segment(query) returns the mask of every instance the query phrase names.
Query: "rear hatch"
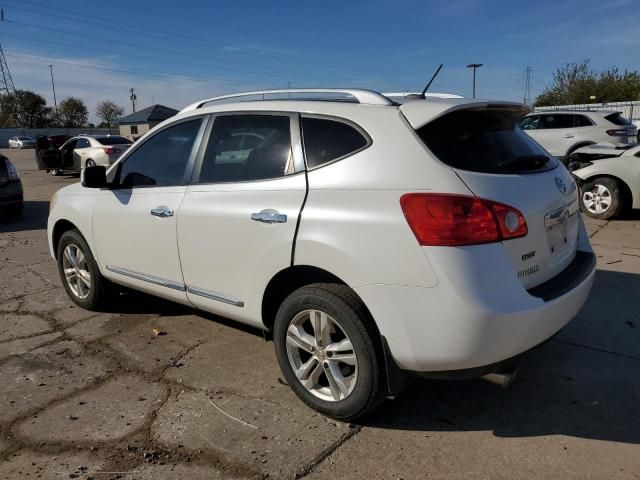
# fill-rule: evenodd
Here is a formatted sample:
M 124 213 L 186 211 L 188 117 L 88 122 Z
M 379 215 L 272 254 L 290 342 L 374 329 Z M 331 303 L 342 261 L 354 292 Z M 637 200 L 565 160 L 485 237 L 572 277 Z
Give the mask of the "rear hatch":
M 518 104 L 493 104 L 477 102 L 456 106 L 425 123 L 419 119 L 415 107 L 408 117 L 423 142 L 436 158 L 452 168 L 460 178 L 477 197 L 506 204 L 520 211 L 525 218 L 528 231 L 526 236 L 502 241 L 524 288 L 532 288 L 552 278 L 564 270 L 575 258 L 578 240 L 579 214 L 576 185 L 568 171 L 517 126 L 517 122 L 527 112 L 526 108 Z
M 615 112 L 604 116 L 605 119 L 617 127 L 607 130 L 607 133 L 611 136 L 618 137 L 621 143 L 635 143 L 637 139 L 637 127 L 628 119 L 623 116 L 621 112 Z

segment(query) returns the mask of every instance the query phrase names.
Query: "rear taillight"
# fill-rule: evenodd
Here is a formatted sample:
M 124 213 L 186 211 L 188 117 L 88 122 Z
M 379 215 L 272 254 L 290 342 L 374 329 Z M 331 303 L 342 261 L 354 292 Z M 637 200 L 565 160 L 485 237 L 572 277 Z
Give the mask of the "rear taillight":
M 625 129 L 610 129 L 612 130 L 607 130 L 606 133 L 610 136 L 628 136 L 632 134 L 627 130 Z
M 104 147 L 103 149 L 104 153 L 108 155 L 115 154 L 119 154 L 121 151 L 118 149 L 111 147 Z
M 13 163 L 8 160 L 5 160 L 6 162 L 7 171 L 8 175 L 8 179 L 11 181 L 15 181 L 20 179 L 18 172 Z
M 470 196 L 451 194 L 411 193 L 402 196 L 400 200 L 401 206 L 408 223 L 420 244 L 424 246 L 456 246 L 489 243 L 525 236 L 528 230 L 525 219 L 521 212 L 514 208 L 504 204 Z

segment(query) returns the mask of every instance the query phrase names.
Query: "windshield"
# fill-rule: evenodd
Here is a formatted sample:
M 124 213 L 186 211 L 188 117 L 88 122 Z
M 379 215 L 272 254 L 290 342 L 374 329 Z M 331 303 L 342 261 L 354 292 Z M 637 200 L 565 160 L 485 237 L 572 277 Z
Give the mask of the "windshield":
M 103 145 L 118 145 L 125 144 L 129 145 L 133 143 L 132 141 L 124 137 L 116 136 L 111 136 L 109 137 L 94 137 L 98 142 Z
M 517 126 L 518 118 L 506 111 L 472 110 L 463 110 L 448 114 L 420 128 L 418 134 L 424 143 L 439 160 L 456 169 L 485 173 L 503 174 L 522 173 L 536 173 L 556 168 L 559 162 Z

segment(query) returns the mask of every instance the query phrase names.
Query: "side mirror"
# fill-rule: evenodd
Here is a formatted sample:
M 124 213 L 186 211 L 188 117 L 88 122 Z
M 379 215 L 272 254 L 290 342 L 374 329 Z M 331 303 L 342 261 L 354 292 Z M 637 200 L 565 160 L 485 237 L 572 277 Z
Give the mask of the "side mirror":
M 107 188 L 106 167 L 99 165 L 97 166 L 93 166 L 87 167 L 83 170 L 82 175 L 82 186 L 86 188 Z

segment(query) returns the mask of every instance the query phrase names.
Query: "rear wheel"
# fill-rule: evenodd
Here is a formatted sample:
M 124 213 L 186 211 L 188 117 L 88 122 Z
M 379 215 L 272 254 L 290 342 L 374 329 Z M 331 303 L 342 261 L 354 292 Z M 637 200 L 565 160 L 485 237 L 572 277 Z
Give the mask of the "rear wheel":
M 102 277 L 96 262 L 87 243 L 78 230 L 73 229 L 63 233 L 58 244 L 57 253 L 58 270 L 65 290 L 73 302 L 85 309 L 94 310 L 104 303 L 112 291 L 110 282 Z
M 310 407 L 326 415 L 345 421 L 355 420 L 367 414 L 380 403 L 384 396 L 383 362 L 376 331 L 372 328 L 366 308 L 350 288 L 339 284 L 314 284 L 297 290 L 287 297 L 280 307 L 275 320 L 274 339 L 277 358 L 285 379 L 297 395 Z
M 580 196 L 581 205 L 584 212 L 591 217 L 604 220 L 619 215 L 624 210 L 624 198 L 623 191 L 619 182 L 615 179 L 603 177 L 599 177 L 589 181 L 582 186 Z

